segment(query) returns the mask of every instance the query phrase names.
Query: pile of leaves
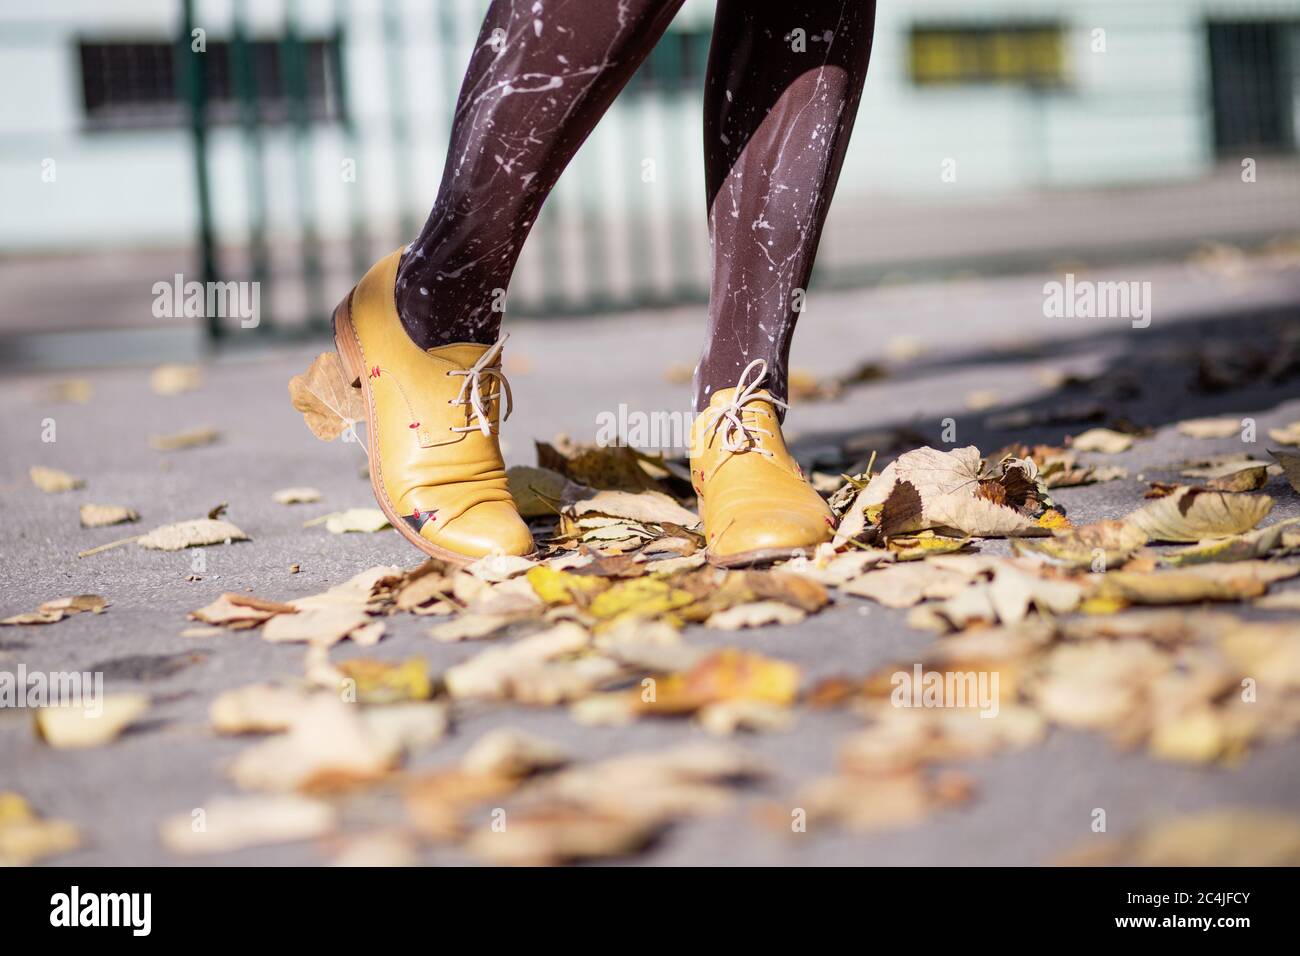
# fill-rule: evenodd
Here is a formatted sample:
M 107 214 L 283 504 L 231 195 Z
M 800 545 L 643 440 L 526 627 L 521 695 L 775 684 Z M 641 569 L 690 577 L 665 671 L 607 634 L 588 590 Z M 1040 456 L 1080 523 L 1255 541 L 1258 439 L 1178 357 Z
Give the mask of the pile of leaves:
M 863 832 L 912 825 L 978 798 L 975 780 L 950 765 L 1037 744 L 1053 726 L 1089 731 L 1162 760 L 1233 765 L 1251 748 L 1300 730 L 1300 657 L 1293 620 L 1271 620 L 1267 612 L 1300 608 L 1296 592 L 1274 586 L 1300 574 L 1300 519 L 1268 522 L 1275 503 L 1266 486 L 1290 496 L 1299 479 L 1296 453 L 1276 451 L 1269 462 L 1240 455 L 1183 464 L 1179 480 L 1150 484 L 1125 513 L 1077 526 L 1051 496 L 1054 489 L 1127 477 L 1123 465 L 1084 456 L 1122 456 L 1141 436 L 1092 428 L 1061 447 L 1013 445 L 985 458 L 975 447 L 907 449 L 881 470 L 815 478 L 837 518 L 835 537 L 808 556 L 744 571 L 709 566 L 686 465 L 624 447 L 583 446 L 563 437 L 537 446 L 537 465 L 510 469 L 509 485 L 540 546 L 535 558 L 495 556 L 462 567 L 431 559 L 413 567 L 378 566 L 309 597 L 223 593 L 192 612 L 191 636 L 243 633 L 305 646 L 303 673 L 298 680 L 228 689 L 211 702 L 211 730 L 251 740 L 227 768 L 239 795 L 206 801 L 206 830 L 195 832 L 188 811 L 161 823 L 162 842 L 176 854 L 212 853 L 279 841 L 317 839 L 343 862 L 411 863 L 422 846 L 448 846 L 490 862 L 550 864 L 636 853 L 684 818 L 728 811 L 771 769 L 728 738 L 580 764 L 551 742 L 510 728 L 486 734 L 459 760 L 415 771 L 411 757 L 436 748 L 464 715 L 495 707 L 561 708 L 577 723 L 602 727 L 640 721 L 690 722 L 715 737 L 781 732 L 812 711 L 842 708 L 861 722 L 839 745 L 833 773 L 756 806 L 755 824 L 789 833 L 792 806 L 812 822 Z M 796 664 L 746 647 L 746 629 L 797 623 L 830 607 L 864 601 L 906 612 L 907 623 L 936 635 L 918 659 L 811 683 Z M 332 661 L 331 648 L 343 641 L 374 646 L 397 617 L 423 618 L 431 640 L 483 646 L 435 674 L 424 659 Z M 360 416 L 327 361 L 290 387 L 315 435 L 335 439 Z M 994 675 L 991 696 L 959 706 L 899 706 L 898 674 Z M 217 512 L 131 540 L 154 547 L 229 543 L 245 536 Z M 148 702 L 129 698 L 94 738 L 68 722 L 37 718 L 51 746 L 100 746 L 142 715 Z M 105 604 L 85 595 L 54 602 L 5 623 L 52 622 L 77 611 L 103 612 Z M 395 811 L 365 834 L 344 828 L 355 804 L 390 798 Z M 385 525 L 354 509 L 328 516 L 333 531 L 373 531 Z M 1167 859 L 1138 837 L 1112 853 L 1116 859 Z M 728 647 L 693 643 L 696 626 L 734 634 Z M 317 501 L 314 489 L 283 489 L 277 501 Z M 76 842 L 59 824 L 49 831 L 53 853 Z M 1300 428 L 1274 430 L 1278 444 L 1300 444 Z M 1228 822 L 1229 830 L 1251 840 L 1252 826 Z M 24 809 L 22 833 L 42 826 Z M 72 482 L 40 476 L 53 492 Z M 1190 433 L 1220 434 L 1202 422 Z

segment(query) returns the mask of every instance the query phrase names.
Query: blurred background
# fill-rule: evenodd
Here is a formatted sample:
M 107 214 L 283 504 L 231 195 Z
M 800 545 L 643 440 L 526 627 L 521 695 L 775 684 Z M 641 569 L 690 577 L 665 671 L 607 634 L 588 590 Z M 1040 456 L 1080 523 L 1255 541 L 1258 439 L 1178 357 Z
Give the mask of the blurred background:
M 324 333 L 330 310 L 374 259 L 413 238 L 436 193 L 453 101 L 488 0 L 0 0 L 0 361 L 11 366 L 70 366 L 188 355 Z M 1026 272 L 1258 249 L 1295 252 L 1300 226 L 1300 0 L 882 0 L 866 93 L 819 257 L 814 289 Z M 607 313 L 702 301 L 708 289 L 700 105 L 712 16 L 710 0 L 689 0 L 672 28 L 562 179 L 532 235 L 509 298 L 512 315 L 540 317 Z M 261 282 L 261 324 L 244 330 L 237 319 L 156 317 L 154 284 L 179 274 L 187 280 Z

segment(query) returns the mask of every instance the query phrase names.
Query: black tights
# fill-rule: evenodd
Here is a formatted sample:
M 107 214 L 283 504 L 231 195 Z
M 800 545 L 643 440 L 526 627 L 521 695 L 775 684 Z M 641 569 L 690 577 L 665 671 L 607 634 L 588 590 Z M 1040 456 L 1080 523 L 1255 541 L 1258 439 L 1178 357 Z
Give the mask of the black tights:
M 705 407 L 713 391 L 733 386 L 744 366 L 757 357 L 769 362 L 768 386 L 784 400 L 790 342 L 857 109 L 869 59 L 875 0 L 719 0 L 706 81 L 704 119 L 709 228 L 713 260 L 708 336 L 695 378 L 695 408 Z M 494 343 L 499 333 L 504 296 L 524 240 L 561 172 L 667 27 L 683 0 L 492 0 L 458 99 L 441 187 L 429 219 L 402 259 L 396 289 L 399 313 L 409 334 L 423 349 L 456 342 Z

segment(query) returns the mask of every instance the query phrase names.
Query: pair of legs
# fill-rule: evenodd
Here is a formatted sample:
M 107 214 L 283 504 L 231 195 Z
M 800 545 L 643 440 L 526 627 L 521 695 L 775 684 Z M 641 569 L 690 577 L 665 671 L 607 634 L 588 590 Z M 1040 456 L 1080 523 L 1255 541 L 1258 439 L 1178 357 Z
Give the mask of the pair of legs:
M 706 409 L 711 393 L 734 386 L 743 369 L 757 358 L 767 362 L 767 386 L 779 401 L 786 398 L 788 352 L 822 228 L 844 157 L 869 61 L 875 0 L 719 0 L 706 80 L 704 130 L 709 227 L 713 264 L 707 340 L 695 377 L 695 408 Z M 429 219 L 400 262 L 395 287 L 398 313 L 411 340 L 425 349 L 460 342 L 491 344 L 499 338 L 500 304 L 524 242 L 546 197 L 577 150 L 666 29 L 683 0 L 492 0 L 458 99 L 441 187 Z

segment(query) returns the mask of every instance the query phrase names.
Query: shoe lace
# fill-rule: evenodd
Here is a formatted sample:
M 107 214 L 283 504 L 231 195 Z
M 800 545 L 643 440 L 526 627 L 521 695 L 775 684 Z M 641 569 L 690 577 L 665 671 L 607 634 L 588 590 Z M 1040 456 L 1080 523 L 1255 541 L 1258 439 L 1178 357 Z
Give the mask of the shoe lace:
M 744 416 L 747 403 L 759 399 L 759 392 L 768 370 L 766 360 L 756 359 L 748 364 L 739 377 L 731 401 L 706 410 L 705 430 L 716 434 L 720 427 L 723 448 L 730 453 L 754 451 L 766 457 L 773 457 L 774 453 L 757 442 L 756 434 L 774 435 L 773 431 L 746 421 Z M 776 398 L 769 393 L 760 398 L 778 407 L 788 408 L 788 404 Z M 751 372 L 756 372 L 755 376 L 750 380 Z
M 511 390 L 500 363 L 503 346 L 508 337 L 508 333 L 497 340 L 473 365 L 466 369 L 455 369 L 447 372 L 447 376 L 462 376 L 466 379 L 462 384 L 457 398 L 449 400 L 449 405 L 468 406 L 467 420 L 471 422 L 464 426 L 450 426 L 449 431 L 461 433 L 478 430 L 486 437 L 493 433 L 491 417 L 488 408 L 489 403 L 499 398 L 504 391 L 506 407 L 502 420 L 508 419 L 513 407 Z M 482 382 L 485 378 L 497 382 L 497 390 L 484 395 Z

